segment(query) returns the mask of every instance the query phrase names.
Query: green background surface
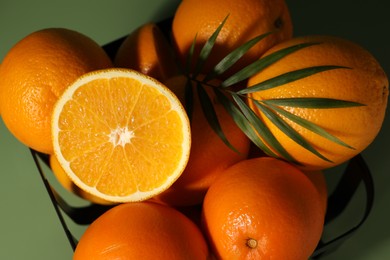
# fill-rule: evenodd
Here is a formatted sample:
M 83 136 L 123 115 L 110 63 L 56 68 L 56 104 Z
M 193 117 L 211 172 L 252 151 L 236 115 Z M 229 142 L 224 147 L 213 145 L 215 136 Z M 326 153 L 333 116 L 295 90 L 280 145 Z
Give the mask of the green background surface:
M 30 153 L 28 149 L 14 138 L 0 119 L 0 259 L 55 259 L 59 260 L 71 259 L 72 251 L 41 180 Z M 76 30 L 89 36 L 102 45 L 127 34 L 146 21 L 159 21 L 172 15 L 179 1 L 171 0 L 126 1 L 122 0 L 106 1 L 98 0 L 92 1 L 6 0 L 0 0 L 0 61 L 8 51 L 19 39 L 36 30 L 49 27 L 64 27 Z M 390 27 L 389 4 L 383 0 L 338 0 L 318 1 L 288 0 L 295 29 L 295 35 L 322 34 L 336 35 L 355 41 L 370 51 L 382 65 L 389 76 L 390 73 L 390 59 L 388 31 Z M 388 112 L 383 127 L 377 138 L 362 154 L 366 160 L 373 174 L 376 191 L 374 207 L 369 218 L 363 226 L 335 252 L 323 259 L 390 259 L 390 212 L 389 207 L 390 195 L 389 182 L 390 153 L 387 151 L 390 146 L 390 116 Z M 342 231 L 361 213 L 364 197 L 360 191 L 352 202 L 355 207 L 346 211 L 346 215 L 335 227 L 333 232 Z M 82 234 L 86 227 L 77 226 L 67 219 L 72 231 L 77 238 Z M 73 203 L 84 203 L 64 191 L 63 195 Z M 336 169 L 328 174 L 330 184 L 339 173 Z M 50 171 L 45 169 L 50 180 Z M 62 191 L 52 180 L 55 187 Z

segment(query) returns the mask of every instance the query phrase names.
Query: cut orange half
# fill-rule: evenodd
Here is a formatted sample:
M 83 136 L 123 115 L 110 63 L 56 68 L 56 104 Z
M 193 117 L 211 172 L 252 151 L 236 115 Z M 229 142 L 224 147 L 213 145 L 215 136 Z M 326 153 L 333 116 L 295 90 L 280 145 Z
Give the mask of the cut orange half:
M 117 202 L 143 201 L 166 190 L 181 175 L 188 161 L 191 141 L 190 126 L 186 112 L 177 97 L 165 86 L 152 78 L 133 70 L 127 69 L 105 69 L 88 73 L 82 76 L 66 89 L 55 105 L 52 118 L 52 138 L 55 155 L 63 169 L 77 186 L 95 196 L 107 201 Z

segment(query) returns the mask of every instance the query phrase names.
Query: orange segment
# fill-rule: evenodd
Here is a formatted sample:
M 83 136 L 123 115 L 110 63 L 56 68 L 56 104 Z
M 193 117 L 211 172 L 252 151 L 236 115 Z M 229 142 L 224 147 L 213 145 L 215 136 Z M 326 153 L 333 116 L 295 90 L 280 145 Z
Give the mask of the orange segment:
M 70 192 L 86 200 L 97 204 L 108 205 L 115 205 L 111 202 L 109 202 L 96 197 L 88 193 L 81 189 L 71 181 L 69 177 L 64 171 L 59 163 L 57 159 L 54 155 L 50 155 L 50 167 L 54 175 L 58 181 L 62 186 L 64 188 Z
M 167 189 L 180 176 L 188 161 L 191 140 L 189 121 L 185 111 L 180 102 L 174 94 L 162 84 L 152 78 L 130 69 L 107 69 L 86 74 L 81 77 L 68 88 L 60 98 L 55 107 L 52 120 L 53 143 L 55 154 L 62 167 L 77 186 L 90 193 L 105 200 L 116 202 L 139 201 L 147 199 Z

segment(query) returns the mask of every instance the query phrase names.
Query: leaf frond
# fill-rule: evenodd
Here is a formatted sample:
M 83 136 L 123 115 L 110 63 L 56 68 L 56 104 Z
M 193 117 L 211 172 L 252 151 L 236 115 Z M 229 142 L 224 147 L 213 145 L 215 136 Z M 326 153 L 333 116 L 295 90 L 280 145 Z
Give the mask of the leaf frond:
M 285 73 L 251 86 L 248 87 L 239 91 L 239 94 L 246 94 L 260 91 L 277 87 L 281 86 L 285 84 L 305 78 L 318 73 L 330 70 L 345 68 L 348 67 L 336 66 L 314 66 L 316 67 L 311 67 L 300 69 Z
M 205 62 L 209 56 L 215 44 L 217 38 L 225 23 L 229 16 L 228 14 L 221 23 L 213 33 L 208 39 L 203 46 L 201 50 L 198 58 L 196 62 L 195 70 L 194 71 L 192 76 L 197 77 L 201 71 Z
M 355 107 L 364 106 L 366 105 L 356 102 L 327 98 L 322 98 L 298 97 L 296 98 L 286 98 L 268 99 L 264 101 L 268 104 L 271 104 L 277 106 L 284 106 L 304 108 L 319 109 L 342 108 Z
M 289 125 L 280 117 L 270 109 L 268 107 L 264 105 L 259 102 L 255 102 L 256 105 L 268 119 L 286 135 L 291 139 L 298 144 L 318 157 L 326 161 L 331 162 L 333 162 L 332 161 L 324 156 L 320 153 L 303 137 L 294 129 Z
M 202 80 L 198 80 L 199 73 L 203 73 L 205 64 L 215 46 L 216 41 L 229 15 L 228 14 L 202 47 L 195 61 L 196 35 L 188 52 L 184 72 L 188 80 L 186 84 L 185 98 L 187 114 L 192 115 L 193 87 L 194 82 L 201 107 L 208 123 L 214 131 L 228 147 L 237 152 L 234 146 L 229 142 L 222 129 L 212 101 L 205 88 L 212 87 L 216 97 L 238 126 L 254 144 L 270 156 L 284 159 L 300 165 L 281 144 L 268 127 L 263 120 L 268 119 L 279 129 L 290 138 L 304 148 L 325 161 L 333 162 L 318 151 L 315 147 L 290 125 L 287 120 L 299 125 L 333 142 L 348 148 L 353 148 L 321 127 L 289 112 L 282 107 L 295 107 L 313 109 L 323 109 L 357 107 L 365 105 L 355 102 L 330 98 L 312 97 L 277 98 L 259 101 L 252 100 L 262 115 L 257 115 L 242 98 L 250 98 L 248 94 L 277 87 L 323 72 L 336 69 L 351 69 L 347 67 L 331 65 L 315 66 L 288 72 L 235 92 L 227 88 L 248 79 L 273 64 L 287 56 L 302 49 L 321 43 L 317 42 L 301 43 L 282 49 L 263 57 L 243 68 L 223 81 L 217 86 L 212 86 L 209 81 L 217 78 L 228 70 L 256 44 L 272 32 L 259 35 L 235 49 L 218 62 L 211 71 L 207 72 Z
M 247 119 L 241 112 L 234 104 L 234 103 L 225 96 L 219 89 L 215 89 L 214 91 L 219 101 L 224 107 L 228 113 L 229 113 L 236 124 L 246 135 L 251 141 L 261 149 L 268 155 L 273 157 L 277 157 L 277 155 L 271 150 L 268 147 L 259 137 L 256 132 Z
M 197 91 L 202 110 L 204 114 L 206 119 L 210 126 L 214 131 L 229 148 L 238 153 L 240 152 L 229 142 L 223 131 L 219 122 L 218 117 L 215 111 L 212 101 L 204 88 L 200 82 L 198 82 L 196 86 L 197 86 Z
M 350 149 L 355 149 L 355 148 L 347 144 L 340 139 L 333 135 L 327 132 L 326 130 L 319 126 L 305 119 L 295 115 L 283 109 L 273 105 L 274 104 L 267 103 L 267 101 L 263 102 L 269 104 L 272 108 L 274 110 L 288 119 L 297 124 L 319 135 L 320 136 L 325 138 L 333 142 Z
M 231 52 L 226 56 L 217 64 L 215 66 L 206 76 L 204 80 L 204 82 L 206 82 L 218 76 L 223 74 L 225 72 L 232 66 L 250 49 L 259 42 L 266 37 L 271 34 L 271 32 L 269 33 L 265 33 L 254 38 L 245 43 L 237 48 Z
M 263 138 L 265 142 L 275 150 L 277 154 L 279 154 L 283 158 L 291 162 L 298 163 L 285 149 L 276 138 L 265 124 L 243 100 L 237 95 L 233 93 L 233 98 L 234 100 L 250 123 L 261 137 Z M 258 147 L 261 148 L 263 147 Z
M 258 73 L 265 68 L 286 56 L 301 49 L 320 43 L 313 42 L 311 43 L 303 43 L 291 46 L 280 50 L 263 57 L 256 61 L 250 64 L 239 71 L 222 82 L 221 85 L 223 87 L 228 87 L 238 83 L 249 78 L 254 75 Z
M 182 72 L 186 75 L 190 75 L 191 73 L 191 68 L 192 62 L 194 55 L 195 48 L 196 44 L 197 34 L 196 34 L 193 40 L 189 50 L 186 56 L 186 65 L 184 67 L 184 71 Z

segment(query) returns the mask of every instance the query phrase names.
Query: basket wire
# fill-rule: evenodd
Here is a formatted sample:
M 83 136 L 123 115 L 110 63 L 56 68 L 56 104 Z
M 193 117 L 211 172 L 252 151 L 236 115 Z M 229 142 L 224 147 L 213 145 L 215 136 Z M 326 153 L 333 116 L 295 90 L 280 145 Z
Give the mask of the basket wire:
M 316 249 L 312 255 L 312 259 L 317 259 L 334 251 L 345 241 L 349 238 L 362 226 L 369 216 L 374 202 L 374 184 L 371 173 L 362 155 L 358 154 L 348 162 L 346 167 L 341 177 L 332 193 L 328 197 L 328 203 L 327 212 L 325 218 L 324 228 L 333 221 L 342 215 L 361 184 L 363 184 L 366 198 L 364 209 L 364 213 L 356 225 L 327 241 L 321 240 Z M 43 170 L 42 163 L 49 167 L 48 156 L 31 149 L 30 150 L 34 161 L 36 165 L 42 181 L 57 215 L 63 229 L 72 249 L 75 250 L 78 240 L 71 232 L 63 215 L 64 213 L 75 223 L 79 225 L 89 225 L 102 214 L 116 205 L 107 206 L 91 203 L 86 206 L 76 207 L 69 204 L 52 186 L 49 182 Z

